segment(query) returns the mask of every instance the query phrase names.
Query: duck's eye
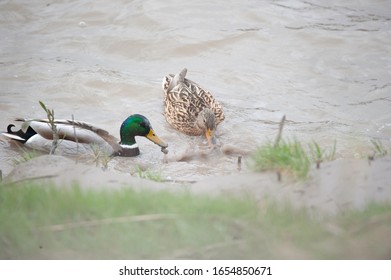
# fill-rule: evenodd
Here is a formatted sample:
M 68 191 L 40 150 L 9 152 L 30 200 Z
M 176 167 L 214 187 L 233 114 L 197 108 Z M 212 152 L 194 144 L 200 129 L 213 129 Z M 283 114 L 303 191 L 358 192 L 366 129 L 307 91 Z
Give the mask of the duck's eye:
M 145 122 L 141 122 L 140 125 L 142 127 L 146 128 L 147 126 Z

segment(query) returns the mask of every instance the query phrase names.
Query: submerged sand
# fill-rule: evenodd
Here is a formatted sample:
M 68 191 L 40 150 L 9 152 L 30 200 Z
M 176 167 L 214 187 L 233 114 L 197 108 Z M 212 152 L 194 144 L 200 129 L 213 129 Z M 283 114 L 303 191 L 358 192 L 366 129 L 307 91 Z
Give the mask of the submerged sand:
M 111 170 L 104 170 L 99 167 L 82 163 L 78 163 L 71 159 L 60 156 L 43 155 L 17 165 L 4 179 L 4 183 L 9 184 L 24 181 L 45 182 L 50 181 L 61 187 L 73 186 L 76 182 L 83 188 L 106 189 L 131 188 L 137 190 L 170 191 L 175 193 L 182 192 L 189 192 L 196 195 L 250 196 L 254 197 L 261 202 L 265 199 L 270 199 L 327 214 L 333 214 L 352 209 L 360 209 L 373 202 L 391 202 L 391 156 L 380 158 L 370 161 L 363 159 L 341 159 L 322 164 L 319 169 L 314 168 L 311 172 L 309 179 L 302 181 L 296 181 L 284 175 L 280 182 L 274 172 L 255 173 L 249 172 L 243 173 L 237 172 L 229 175 L 211 176 L 196 182 L 157 182 L 137 177 L 124 173 Z

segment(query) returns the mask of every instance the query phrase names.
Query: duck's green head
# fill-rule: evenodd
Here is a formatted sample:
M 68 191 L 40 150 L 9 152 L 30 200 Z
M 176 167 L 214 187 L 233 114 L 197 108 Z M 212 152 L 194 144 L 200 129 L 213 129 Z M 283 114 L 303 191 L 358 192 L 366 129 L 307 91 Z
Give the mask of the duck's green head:
M 152 128 L 150 123 L 148 119 L 144 116 L 139 114 L 135 114 L 128 117 L 122 124 L 120 130 L 120 136 L 121 140 L 119 144 L 129 146 L 136 145 L 135 136 L 140 136 L 148 138 L 151 141 L 163 148 L 167 148 L 168 145 L 164 142 L 157 136 Z

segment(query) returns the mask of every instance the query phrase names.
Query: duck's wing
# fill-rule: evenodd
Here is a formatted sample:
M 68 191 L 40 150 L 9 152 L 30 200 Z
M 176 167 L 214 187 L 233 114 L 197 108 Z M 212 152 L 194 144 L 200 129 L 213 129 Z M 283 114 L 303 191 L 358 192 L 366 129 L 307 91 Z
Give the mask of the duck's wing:
M 190 135 L 200 135 L 199 129 L 196 125 L 196 119 L 199 112 L 198 111 L 196 106 L 193 106 L 193 101 L 190 93 L 188 88 L 184 86 L 176 86 L 175 88 L 165 94 L 164 100 L 165 104 L 164 114 L 167 121 L 171 125 L 178 130 Z
M 120 147 L 118 139 L 110 134 L 105 130 L 97 127 L 93 125 L 82 121 L 57 119 L 53 122 L 56 126 L 59 139 L 71 141 L 79 143 L 92 144 L 102 144 L 102 141 L 107 142 L 115 151 L 119 151 Z M 14 120 L 16 121 L 23 122 L 21 130 L 26 132 L 29 126 L 38 134 L 44 138 L 49 140 L 53 140 L 53 131 L 48 119 L 27 119 L 19 118 Z
M 225 116 L 221 105 L 213 96 L 209 91 L 205 90 L 200 86 L 196 83 L 186 78 L 184 83 L 185 83 L 188 90 L 191 94 L 190 102 L 193 109 L 194 107 L 196 116 L 204 108 L 210 108 L 214 112 L 216 119 L 216 125 L 222 122 L 225 118 Z
M 186 87 L 178 87 L 178 86 L 166 94 L 165 99 L 166 105 L 166 109 L 168 109 L 171 115 L 179 121 L 191 121 L 192 119 L 191 115 L 194 113 L 191 110 L 192 99 Z
M 222 106 L 212 95 L 209 91 L 204 91 L 201 99 L 207 104 L 206 107 L 209 107 L 214 113 L 216 121 L 216 125 L 217 125 L 222 122 L 225 118 L 225 117 Z

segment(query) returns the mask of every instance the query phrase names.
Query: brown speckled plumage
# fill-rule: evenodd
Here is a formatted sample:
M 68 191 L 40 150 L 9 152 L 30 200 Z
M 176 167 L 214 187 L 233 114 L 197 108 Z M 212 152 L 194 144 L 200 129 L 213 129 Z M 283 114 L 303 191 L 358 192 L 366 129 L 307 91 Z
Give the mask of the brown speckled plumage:
M 203 124 L 199 119 L 199 115 L 203 110 L 206 114 L 212 112 L 215 115 L 210 116 L 209 120 L 211 124 L 209 128 L 214 131 L 218 124 L 220 124 L 225 118 L 222 107 L 214 98 L 209 91 L 207 91 L 200 87 L 197 83 L 185 78 L 187 70 L 183 69 L 180 73 L 175 76 L 171 74 L 164 77 L 163 83 L 164 99 L 164 114 L 168 123 L 176 129 L 189 135 L 201 135 L 205 133 L 206 128 L 205 119 Z

